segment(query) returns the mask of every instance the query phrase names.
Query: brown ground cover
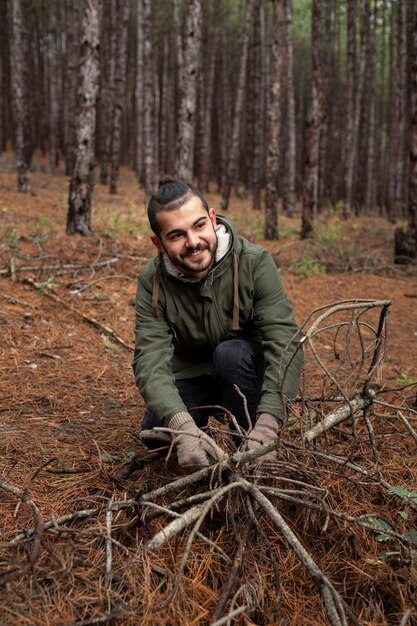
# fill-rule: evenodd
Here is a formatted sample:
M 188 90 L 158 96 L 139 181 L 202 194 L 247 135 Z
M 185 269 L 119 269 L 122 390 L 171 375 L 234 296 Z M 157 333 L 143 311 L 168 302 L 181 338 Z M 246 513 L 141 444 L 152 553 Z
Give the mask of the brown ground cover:
M 140 548 L 168 521 L 160 516 L 142 523 L 130 506 L 105 516 L 110 497 L 119 504 L 169 483 L 182 475 L 174 462 L 162 460 L 142 464 L 132 476 L 122 479 L 119 470 L 133 457 L 146 456 L 136 437 L 144 410 L 131 371 L 136 275 L 152 254 L 142 195 L 131 172 L 123 170 L 117 197 L 97 184 L 94 190 L 93 237 L 87 238 L 65 236 L 67 180 L 61 173 L 51 177 L 40 160 L 32 172 L 33 193 L 18 194 L 8 158 L 0 162 L 0 443 L 2 484 L 24 492 L 20 495 L 0 488 L 2 528 L 0 554 L 0 623 L 51 625 L 81 623 L 166 624 L 210 624 L 223 592 L 240 542 L 244 547 L 234 588 L 228 599 L 225 615 L 236 592 L 235 607 L 249 607 L 229 623 L 254 624 L 324 624 L 328 620 L 314 582 L 267 516 L 259 513 L 259 526 L 243 532 L 246 522 L 239 497 L 232 498 L 209 515 L 200 528 L 227 556 L 198 536 L 192 546 L 175 596 L 164 606 L 173 589 L 187 540 L 188 530 L 150 554 Z M 278 487 L 283 476 L 326 492 L 327 507 L 353 517 L 374 515 L 380 525 L 379 533 L 292 502 L 279 501 L 280 512 L 362 624 L 417 624 L 415 564 L 417 486 L 416 443 L 394 408 L 378 405 L 370 415 L 372 438 L 366 423 L 342 425 L 312 448 L 294 449 L 290 444 L 300 444 L 300 434 L 333 405 L 314 401 L 296 404 L 283 448 L 281 473 L 254 479 Z M 347 299 L 389 300 L 388 349 L 371 379 L 379 400 L 401 407 L 412 428 L 416 418 L 417 341 L 417 287 L 416 270 L 391 266 L 393 227 L 377 216 L 342 222 L 330 211 L 319 217 L 316 242 L 301 242 L 297 240 L 298 218 L 281 218 L 281 240 L 262 242 L 262 216 L 250 210 L 250 199 L 234 199 L 229 214 L 239 231 L 271 249 L 301 324 L 316 307 Z M 317 348 L 324 364 L 336 377 L 346 394 L 356 391 L 365 374 L 374 350 L 379 311 L 368 311 L 360 341 L 347 323 L 336 339 L 330 330 L 317 336 Z M 304 392 L 306 398 L 335 396 L 331 381 L 308 352 Z M 366 469 L 366 475 L 314 455 L 312 450 L 340 455 Z M 40 517 L 53 527 L 11 544 L 23 529 L 31 529 Z M 58 518 L 71 512 L 102 507 L 102 511 L 69 523 Z M 106 576 L 106 554 L 110 516 L 112 525 L 112 567 Z M 382 486 L 380 478 L 412 495 L 399 497 Z M 362 341 L 367 348 L 360 369 L 357 365 Z M 391 528 L 403 539 L 383 536 Z M 215 193 L 208 198 L 216 208 L 220 200 Z M 181 498 L 191 493 L 184 487 Z

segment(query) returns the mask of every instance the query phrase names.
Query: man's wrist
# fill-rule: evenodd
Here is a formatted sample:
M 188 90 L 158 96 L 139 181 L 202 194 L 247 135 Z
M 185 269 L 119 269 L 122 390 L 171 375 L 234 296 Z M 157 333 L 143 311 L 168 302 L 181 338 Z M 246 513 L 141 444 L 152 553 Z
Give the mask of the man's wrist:
M 186 422 L 193 421 L 192 417 L 189 413 L 185 411 L 180 411 L 182 412 L 175 413 L 170 419 L 168 423 L 168 427 L 174 430 L 181 430 L 181 428 Z
M 283 420 L 280 418 L 270 413 L 266 412 L 262 412 L 258 414 L 255 426 L 259 424 L 261 427 L 261 425 L 272 430 L 275 434 L 279 433 L 283 426 Z

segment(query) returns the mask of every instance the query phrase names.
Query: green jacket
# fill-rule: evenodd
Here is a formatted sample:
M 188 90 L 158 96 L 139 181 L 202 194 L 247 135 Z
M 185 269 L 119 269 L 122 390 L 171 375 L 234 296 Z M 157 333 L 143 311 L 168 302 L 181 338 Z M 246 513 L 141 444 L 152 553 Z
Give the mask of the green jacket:
M 260 403 L 257 412 L 268 412 L 282 419 L 285 415 L 281 390 L 287 398 L 294 398 L 297 393 L 302 362 L 302 351 L 300 346 L 294 358 L 294 353 L 299 345 L 300 337 L 294 318 L 294 311 L 285 291 L 270 253 L 265 249 L 236 234 L 228 221 L 218 215 L 218 222 L 225 225 L 232 234 L 232 247 L 202 282 L 192 282 L 175 277 L 166 271 L 160 254 L 152 259 L 139 274 L 136 300 L 135 351 L 132 364 L 137 384 L 148 408 L 165 425 L 176 412 L 187 411 L 174 383 L 175 379 L 189 378 L 212 373 L 212 353 L 216 346 L 225 340 L 240 337 L 262 342 L 266 366 Z M 280 381 L 287 362 L 290 362 L 282 387 Z

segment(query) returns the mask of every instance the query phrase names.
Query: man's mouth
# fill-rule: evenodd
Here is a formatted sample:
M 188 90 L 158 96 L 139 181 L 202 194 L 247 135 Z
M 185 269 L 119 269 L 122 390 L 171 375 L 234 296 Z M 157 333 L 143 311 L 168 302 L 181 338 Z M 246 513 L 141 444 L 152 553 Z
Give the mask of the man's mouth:
M 199 246 L 196 248 L 191 250 L 187 250 L 180 256 L 183 258 L 198 258 L 208 247 L 209 246 L 205 246 L 201 245 L 203 246 Z

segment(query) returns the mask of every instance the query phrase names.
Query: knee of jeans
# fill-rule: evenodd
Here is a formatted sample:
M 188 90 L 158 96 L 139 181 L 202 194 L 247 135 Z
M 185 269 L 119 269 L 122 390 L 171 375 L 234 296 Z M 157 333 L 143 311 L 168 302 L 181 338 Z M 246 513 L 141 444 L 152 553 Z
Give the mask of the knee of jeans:
M 217 374 L 229 370 L 233 370 L 242 365 L 247 356 L 250 362 L 250 357 L 247 350 L 245 350 L 241 340 L 237 339 L 232 339 L 220 343 L 213 352 L 213 362 L 214 372 Z

